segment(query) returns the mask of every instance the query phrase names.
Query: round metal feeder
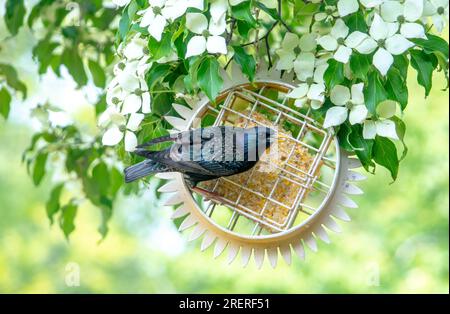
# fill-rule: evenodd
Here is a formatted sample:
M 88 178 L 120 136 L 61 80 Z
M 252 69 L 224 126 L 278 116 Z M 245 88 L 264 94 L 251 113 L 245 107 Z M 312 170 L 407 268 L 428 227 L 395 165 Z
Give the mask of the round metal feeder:
M 222 178 L 206 183 L 204 189 L 221 196 L 215 200 L 192 192 L 180 173 L 159 173 L 158 177 L 169 181 L 158 191 L 171 194 L 165 205 L 177 207 L 171 218 L 184 218 L 179 231 L 193 228 L 188 240 L 194 240 L 203 236 L 201 251 L 214 244 L 214 257 L 218 256 L 228 249 L 228 262 L 233 262 L 240 251 L 242 266 L 247 265 L 252 254 L 258 267 L 262 266 L 266 255 L 272 267 L 276 267 L 279 254 L 290 264 L 293 250 L 303 260 L 305 256 L 304 243 L 313 251 L 317 250 L 316 238 L 329 242 L 328 231 L 341 232 L 335 218 L 345 221 L 351 220 L 343 208 L 356 208 L 357 204 L 347 196 L 363 192 L 351 182 L 366 179 L 360 173 L 349 170 L 360 167 L 359 161 L 348 156 L 339 146 L 338 140 L 331 129 L 325 129 L 315 120 L 311 109 L 294 108 L 286 95 L 294 88 L 288 77 L 280 81 L 278 72 L 259 73 L 255 82 L 250 84 L 239 74 L 232 74 L 233 80 L 225 83 L 226 87 L 213 104 L 205 97 L 193 109 L 177 105 L 173 106 L 181 117 L 165 117 L 174 126 L 176 132 L 212 125 L 237 125 L 244 127 L 259 125 L 274 127 L 285 134 L 289 149 L 284 148 L 283 160 L 273 163 L 270 159 L 262 160 L 246 174 Z M 263 187 L 255 182 L 262 179 L 265 174 L 258 172 L 264 162 L 275 171 L 276 177 L 266 181 L 270 186 Z M 298 163 L 299 152 L 307 157 L 304 163 Z

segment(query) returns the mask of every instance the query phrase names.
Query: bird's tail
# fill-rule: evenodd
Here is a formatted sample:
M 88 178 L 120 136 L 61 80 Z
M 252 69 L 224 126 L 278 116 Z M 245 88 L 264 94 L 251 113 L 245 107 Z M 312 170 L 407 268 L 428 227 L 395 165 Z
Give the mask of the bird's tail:
M 168 170 L 166 166 L 151 160 L 145 160 L 139 163 L 128 167 L 124 169 L 125 179 L 125 183 L 129 183 L 149 175 L 157 173 L 166 171 Z

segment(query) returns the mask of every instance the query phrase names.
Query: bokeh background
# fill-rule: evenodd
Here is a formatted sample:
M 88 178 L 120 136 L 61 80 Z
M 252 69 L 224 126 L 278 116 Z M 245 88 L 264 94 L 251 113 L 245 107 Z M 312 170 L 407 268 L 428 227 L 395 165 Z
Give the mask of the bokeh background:
M 350 210 L 352 222 L 342 223 L 343 233 L 331 235 L 331 245 L 320 243 L 318 253 L 307 251 L 306 262 L 295 258 L 290 266 L 281 261 L 275 270 L 266 265 L 259 271 L 252 262 L 244 270 L 238 262 L 228 266 L 224 257 L 213 261 L 211 248 L 201 253 L 198 242 L 188 243 L 186 235 L 179 234 L 169 217 L 172 210 L 163 207 L 154 192 L 156 181 L 139 197 L 123 197 L 117 202 L 107 238 L 101 241 L 97 230 L 101 213 L 85 203 L 80 209 L 76 221 L 76 230 L 67 242 L 58 226 L 50 226 L 45 211 L 45 204 L 50 188 L 51 176 L 38 188 L 34 187 L 21 160 L 21 155 L 28 145 L 36 123 L 29 116 L 29 109 L 34 104 L 48 100 L 69 111 L 77 123 L 91 129 L 95 127 L 94 110 L 89 104 L 89 93 L 77 91 L 69 75 L 57 78 L 50 73 L 38 79 L 36 67 L 31 58 L 32 36 L 25 28 L 14 41 L 6 41 L 5 25 L 0 20 L 1 61 L 13 64 L 20 72 L 20 76 L 27 84 L 32 97 L 24 103 L 19 99 L 14 101 L 10 119 L 6 122 L 0 118 L 0 293 L 272 293 L 449 293 L 449 92 L 440 90 L 446 85 L 442 74 L 435 75 L 433 92 L 426 100 L 411 71 L 410 81 L 410 100 L 405 119 L 408 127 L 406 139 L 410 152 L 402 164 L 398 180 L 393 185 L 387 172 L 381 168 L 362 185 L 366 193 L 358 199 L 359 209 Z M 79 283 L 74 275 L 79 272 Z

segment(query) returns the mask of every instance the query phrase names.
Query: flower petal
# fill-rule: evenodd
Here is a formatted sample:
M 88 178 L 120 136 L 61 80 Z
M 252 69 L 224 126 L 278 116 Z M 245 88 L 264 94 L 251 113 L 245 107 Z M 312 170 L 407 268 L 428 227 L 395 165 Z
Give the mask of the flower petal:
M 406 39 L 406 38 L 399 34 L 396 34 L 386 40 L 385 46 L 387 51 L 394 55 L 398 55 L 402 54 L 410 48 L 414 46 L 414 43 Z
M 312 84 L 309 88 L 307 95 L 308 99 L 317 101 L 323 103 L 325 100 L 325 95 L 324 97 L 325 89 L 325 85 L 323 84 Z
M 381 5 L 380 9 L 380 13 L 382 18 L 387 22 L 397 22 L 398 17 L 404 14 L 404 8 L 403 4 L 398 1 L 386 1 Z
M 136 135 L 132 132 L 130 131 L 126 131 L 125 134 L 124 147 L 125 145 L 125 151 L 131 152 L 135 150 L 137 145 L 137 139 Z
M 186 58 L 202 54 L 206 49 L 206 39 L 202 36 L 193 36 L 189 41 L 187 47 Z
M 349 60 L 352 53 L 352 49 L 347 47 L 343 45 L 341 45 L 336 51 L 334 55 L 334 59 L 342 63 L 346 64 Z
M 306 96 L 306 95 L 308 91 L 308 85 L 306 84 L 300 84 L 295 88 L 292 91 L 286 95 L 286 97 L 291 98 L 297 99 Z
M 342 19 L 338 19 L 333 27 L 330 32 L 333 37 L 337 39 L 341 38 L 345 38 L 348 36 L 349 32 L 349 28 L 344 22 Z
M 144 113 L 150 113 L 151 111 L 151 100 L 150 93 L 148 92 L 146 92 L 142 94 L 142 107 L 141 111 Z
M 140 109 L 142 105 L 142 101 L 141 97 L 136 95 L 137 94 L 129 94 L 125 99 L 123 104 L 121 113 L 124 114 L 136 113 Z
M 138 113 L 134 113 L 130 115 L 127 125 L 127 129 L 133 131 L 137 131 L 140 124 L 144 118 L 145 117 L 144 114 Z
M 352 108 L 349 115 L 349 122 L 353 125 L 362 123 L 366 119 L 368 115 L 368 111 L 365 105 L 357 105 Z
M 382 75 L 386 75 L 392 64 L 393 64 L 394 60 L 393 56 L 386 50 L 382 48 L 379 48 L 373 57 L 373 63 L 375 67 L 379 70 Z
M 381 39 L 386 39 L 388 36 L 389 27 L 387 23 L 377 14 L 375 14 L 369 32 L 371 37 L 376 41 L 380 40 Z
M 327 35 L 320 37 L 317 41 L 318 44 L 328 51 L 334 51 L 337 49 L 338 45 L 337 39 L 330 35 Z
M 151 36 L 155 38 L 158 41 L 162 40 L 161 39 L 162 34 L 167 23 L 166 19 L 161 15 L 156 15 L 154 20 L 152 24 L 150 26 L 149 24 L 148 30 Z
M 425 34 L 425 30 L 423 26 L 417 23 L 406 23 L 401 26 L 400 31 L 401 35 L 402 35 L 406 38 L 420 38 L 427 39 L 426 35 Z
M 210 11 L 211 17 L 213 21 L 217 21 L 224 16 L 228 8 L 228 1 L 226 0 L 217 0 L 213 2 L 212 2 L 210 7 Z
M 207 40 L 207 51 L 212 54 L 217 53 L 223 54 L 227 54 L 227 50 L 226 41 L 224 37 L 220 36 L 209 36 Z
M 351 90 L 351 100 L 353 104 L 359 105 L 363 105 L 364 103 L 364 96 L 363 91 L 364 87 L 364 83 L 360 83 L 352 85 Z
M 152 9 L 150 8 L 147 9 L 138 13 L 144 14 L 143 15 L 141 21 L 139 25 L 142 27 L 147 27 L 152 24 L 155 18 L 155 14 L 154 14 Z
M 387 120 L 384 120 L 376 121 L 376 129 L 377 135 L 390 138 L 397 140 L 398 140 L 398 135 L 397 135 L 395 122 L 385 119 Z
M 118 127 L 114 125 L 105 132 L 102 138 L 102 141 L 103 145 L 109 146 L 113 146 L 117 144 L 121 141 L 123 137 L 123 133 L 120 131 Z
M 336 106 L 329 109 L 328 108 L 323 126 L 324 128 L 328 128 L 333 126 L 337 126 L 345 122 L 348 116 L 348 109 L 345 107 Z
M 199 34 L 200 34 L 208 28 L 208 23 L 207 19 L 203 14 L 199 13 L 187 13 L 186 16 L 186 25 L 187 29 L 194 33 Z
M 380 117 L 385 118 L 387 119 L 392 117 L 396 114 L 397 108 L 397 103 L 394 101 L 390 100 L 386 100 L 378 104 L 377 109 L 377 113 Z
M 314 73 L 315 61 L 315 55 L 312 53 L 306 52 L 304 53 L 300 53 L 297 58 L 294 62 L 294 69 L 298 78 L 300 81 L 304 81 L 309 78 L 313 77 Z
M 424 1 L 422 0 L 406 0 L 404 3 L 404 17 L 405 17 L 407 21 L 414 22 L 420 19 L 422 16 L 424 8 Z
M 316 35 L 312 33 L 309 33 L 304 35 L 300 38 L 298 46 L 300 47 L 301 51 L 306 52 L 311 52 L 315 50 L 317 46 L 316 37 Z
M 209 28 L 209 32 L 213 35 L 220 35 L 224 33 L 226 29 L 226 21 L 225 14 L 223 17 L 217 20 L 217 22 L 213 21 L 210 21 Z
M 368 35 L 364 33 L 357 31 L 355 31 L 349 35 L 345 41 L 345 45 L 351 48 L 355 48 L 361 44 L 364 40 L 368 38 Z
M 288 32 L 285 35 L 281 44 L 282 50 L 295 50 L 293 49 L 300 45 L 298 44 L 300 43 L 299 38 L 296 34 Z
M 373 121 L 368 120 L 370 121 L 365 121 L 363 127 L 363 138 L 366 139 L 375 139 L 377 131 L 376 127 L 376 123 Z
M 368 37 L 364 40 L 363 40 L 361 44 L 356 47 L 356 50 L 362 54 L 369 54 L 373 52 L 378 46 L 377 42 L 370 37 Z
M 357 12 L 359 8 L 359 4 L 357 0 L 339 0 L 337 6 L 339 14 L 342 18 L 343 17 L 353 13 Z
M 331 101 L 336 105 L 339 106 L 343 106 L 348 102 L 350 101 L 351 97 L 350 91 L 348 87 L 341 85 L 337 85 L 331 90 L 330 97 Z

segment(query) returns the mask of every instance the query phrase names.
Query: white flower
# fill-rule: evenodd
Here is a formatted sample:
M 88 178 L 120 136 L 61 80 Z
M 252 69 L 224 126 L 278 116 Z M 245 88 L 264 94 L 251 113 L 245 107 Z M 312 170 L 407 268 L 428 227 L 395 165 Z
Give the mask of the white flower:
M 337 5 L 338 7 L 338 11 L 340 16 L 343 17 L 356 12 L 359 10 L 359 5 L 358 0 L 339 0 Z M 359 0 L 360 3 L 367 8 L 373 8 L 383 3 L 386 0 Z
M 449 0 L 425 0 L 424 16 L 430 16 L 437 31 L 440 33 L 442 32 L 448 22 L 449 18 Z
M 138 12 L 138 15 L 143 15 L 140 24 L 141 27 L 147 27 L 150 34 L 153 37 L 159 42 L 165 27 L 169 22 L 173 21 L 184 14 L 189 6 L 203 10 L 203 1 L 197 0 L 148 0 L 150 6 L 146 9 Z
M 382 75 L 386 75 L 394 60 L 393 55 L 398 55 L 402 54 L 414 45 L 411 41 L 407 40 L 403 35 L 397 33 L 399 27 L 398 23 L 387 23 L 377 14 L 375 14 L 369 33 L 370 37 L 366 34 L 357 31 L 351 34 L 347 39 L 346 43 L 348 47 L 356 49 L 359 52 L 363 54 L 369 54 L 377 50 L 373 57 L 373 65 L 379 70 Z
M 209 27 L 207 18 L 202 13 L 186 13 L 186 26 L 189 30 L 197 35 L 192 37 L 189 41 L 187 47 L 186 58 L 193 56 L 199 55 L 206 51 L 213 54 L 215 53 L 226 54 L 227 50 L 225 38 L 219 35 L 224 34 L 226 25 L 225 16 L 216 23 L 210 20 Z
M 112 0 L 113 3 L 119 7 L 122 7 L 128 5 L 128 2 L 129 4 L 131 0 Z
M 424 28 L 420 23 L 414 23 L 422 17 L 423 9 L 423 0 L 406 0 L 403 4 L 398 1 L 387 1 L 382 4 L 380 8 L 380 12 L 381 16 L 385 21 L 390 22 L 396 22 L 400 23 L 400 33 L 406 38 L 426 38 Z
M 144 39 L 140 38 L 139 34 L 135 36 L 134 36 L 125 46 L 122 51 L 122 52 L 124 56 L 127 60 L 135 60 L 142 59 L 145 55 L 146 47 L 148 42 Z
M 137 139 L 135 133 L 138 129 L 140 124 L 144 118 L 144 114 L 135 113 L 130 115 L 127 122 L 126 117 L 118 112 L 116 108 L 113 106 L 107 109 L 99 118 L 99 125 L 103 127 L 105 126 L 109 126 L 102 138 L 103 145 L 109 146 L 113 146 L 118 144 L 124 137 L 125 151 L 131 151 L 135 150 L 137 143 Z
M 347 63 L 349 60 L 352 53 L 352 49 L 346 46 L 345 41 L 349 33 L 349 28 L 347 27 L 342 19 L 338 19 L 335 24 L 331 30 L 330 34 L 320 37 L 317 41 L 318 44 L 322 46 L 325 50 L 330 51 L 334 51 L 334 59 L 342 63 Z
M 281 44 L 281 48 L 276 51 L 277 55 L 279 56 L 279 60 L 276 66 L 276 70 L 285 70 L 289 71 L 294 69 L 298 77 L 302 75 L 300 73 L 304 72 L 304 66 L 307 66 L 307 69 L 314 70 L 314 63 L 315 57 L 313 53 L 316 49 L 317 46 L 315 34 L 306 34 L 299 38 L 296 34 L 287 32 Z M 309 62 L 306 61 L 313 61 Z
M 299 66 L 303 68 L 303 70 L 297 78 L 300 80 L 300 84 L 289 93 L 288 93 L 286 97 L 295 99 L 295 106 L 302 107 L 309 102 L 312 109 L 317 109 L 321 107 L 325 100 L 325 86 L 323 76 L 328 66 L 326 59 L 316 59 L 313 53 L 303 53 L 298 57 Z
M 337 17 L 339 16 L 336 6 L 328 5 L 324 7 L 324 12 L 320 12 L 315 14 L 314 16 L 315 20 L 321 22 L 319 21 L 329 22 L 333 20 Z
M 323 127 L 326 128 L 339 125 L 343 123 L 348 119 L 352 125 L 361 123 L 368 117 L 368 111 L 365 105 L 363 90 L 364 84 L 362 83 L 352 85 L 351 90 L 348 87 L 340 85 L 336 85 L 332 90 L 330 96 L 331 101 L 337 106 L 332 107 L 327 111 Z
M 399 140 L 396 130 L 396 125 L 394 121 L 390 120 L 396 113 L 397 103 L 391 100 L 386 100 L 378 105 L 377 112 L 379 116 L 379 120 L 368 120 L 364 122 L 363 133 L 363 137 L 366 139 L 374 139 L 377 135 L 379 136 L 391 138 L 395 140 Z

